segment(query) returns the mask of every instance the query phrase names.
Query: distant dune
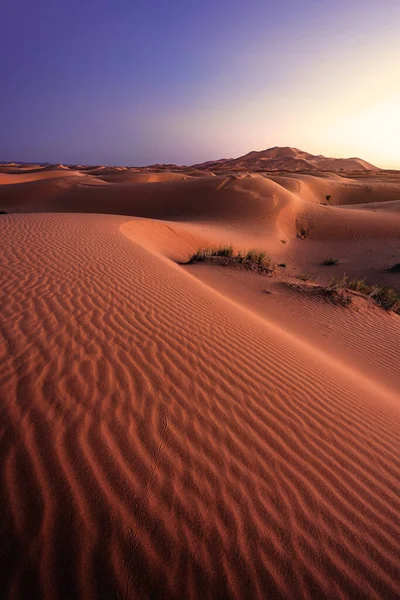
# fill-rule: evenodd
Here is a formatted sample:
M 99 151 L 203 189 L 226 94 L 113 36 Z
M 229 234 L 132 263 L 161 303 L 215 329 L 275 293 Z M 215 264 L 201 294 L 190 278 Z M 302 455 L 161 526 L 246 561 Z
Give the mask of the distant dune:
M 138 172 L 155 172 L 164 171 L 169 172 L 204 171 L 217 172 L 236 171 L 282 171 L 297 172 L 301 171 L 330 172 L 378 171 L 379 168 L 359 158 L 330 158 L 319 155 L 313 155 L 307 152 L 291 147 L 274 147 L 261 151 L 252 151 L 245 155 L 238 158 L 226 158 L 197 164 L 190 166 L 181 166 L 174 164 L 164 164 L 160 163 L 134 169 Z M 74 166 L 72 168 L 98 175 L 103 172 L 109 174 L 124 171 L 132 171 L 132 168 L 125 167 L 85 166 Z M 7 169 L 19 168 L 17 163 L 0 164 L 0 172 L 7 172 Z M 64 169 L 69 168 L 62 165 L 48 165 L 46 162 L 45 169 Z M 27 165 L 23 164 L 23 168 L 27 168 Z
M 359 158 L 328 158 L 321 155 L 316 156 L 298 149 L 289 147 L 274 147 L 263 151 L 253 151 L 243 156 L 236 159 L 227 159 L 195 165 L 198 168 L 205 167 L 212 170 L 217 169 L 231 169 L 256 171 L 260 170 L 271 171 L 277 170 L 298 171 L 350 171 L 379 170 L 375 166 Z
M 291 148 L 276 148 L 242 157 L 188 167 L 164 166 L 138 168 L 11 164 L 0 166 L 0 212 L 0 244 L 0 478 L 0 515 L 1 597 L 35 600 L 112 598 L 135 599 L 394 599 L 400 598 L 400 316 L 377 305 L 374 299 L 353 291 L 346 307 L 322 291 L 332 279 L 346 275 L 400 291 L 399 272 L 387 268 L 400 262 L 400 173 L 380 171 L 360 159 L 326 159 Z M 188 257 L 201 248 L 222 243 L 243 251 L 255 248 L 268 254 L 276 267 L 272 276 L 211 263 L 188 264 Z

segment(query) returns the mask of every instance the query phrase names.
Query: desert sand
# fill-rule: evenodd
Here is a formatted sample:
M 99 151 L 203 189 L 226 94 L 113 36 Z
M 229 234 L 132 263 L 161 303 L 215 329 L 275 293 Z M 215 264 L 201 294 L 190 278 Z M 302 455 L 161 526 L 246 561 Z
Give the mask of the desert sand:
M 400 291 L 400 273 L 385 269 L 400 261 L 400 172 L 381 171 L 358 158 L 343 166 L 315 157 L 294 149 L 273 149 L 267 157 L 252 153 L 235 165 L 220 161 L 185 168 L 153 166 L 146 169 L 76 166 L 0 165 L 0 222 L 0 284 L 1 512 L 1 598 L 172 598 L 176 599 L 311 598 L 400 598 L 400 317 L 356 293 L 347 308 L 314 293 L 312 283 L 290 286 L 306 273 L 323 284 L 343 273 Z M 209 244 L 231 244 L 238 249 L 265 249 L 275 264 L 285 264 L 272 277 L 211 263 L 185 264 L 193 252 Z M 260 170 L 260 158 L 279 162 L 278 170 Z M 321 265 L 329 256 L 339 260 L 336 266 Z M 301 170 L 298 160 L 312 165 Z

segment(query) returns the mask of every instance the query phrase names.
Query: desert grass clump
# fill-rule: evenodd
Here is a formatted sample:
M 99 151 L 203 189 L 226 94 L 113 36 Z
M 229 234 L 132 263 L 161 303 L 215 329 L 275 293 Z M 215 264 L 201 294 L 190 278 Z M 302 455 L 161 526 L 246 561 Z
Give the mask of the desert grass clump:
M 367 297 L 372 298 L 377 304 L 385 309 L 385 310 L 394 312 L 400 315 L 400 295 L 393 289 L 386 286 L 370 285 L 364 280 L 348 281 L 348 289 L 356 291 Z
M 335 289 L 339 289 L 346 288 L 349 280 L 348 276 L 345 273 L 341 276 L 339 277 L 333 276 L 327 287 Z
M 296 278 L 301 280 L 302 281 L 310 283 L 314 283 L 318 280 L 317 279 L 316 275 L 313 274 L 308 272 L 303 272 L 296 275 Z
M 339 259 L 330 258 L 326 258 L 322 263 L 323 266 L 337 266 L 339 263 Z
M 188 264 L 207 261 L 212 262 L 218 261 L 218 263 L 227 266 L 241 266 L 247 269 L 265 273 L 270 272 L 274 270 L 269 256 L 264 251 L 253 249 L 246 251 L 241 251 L 235 252 L 233 247 L 231 246 L 208 247 L 199 249 L 189 257 Z
M 253 262 L 257 262 L 258 256 L 259 254 L 257 250 L 253 249 L 249 250 L 243 255 L 243 260 L 247 260 Z
M 372 299 L 380 306 L 386 310 L 400 314 L 400 296 L 396 291 L 391 288 L 368 283 L 365 279 L 350 280 L 345 274 L 342 277 L 336 280 L 334 278 L 328 286 L 335 289 L 345 288 L 345 289 L 357 292 L 363 297 Z
M 227 257 L 233 257 L 234 255 L 234 249 L 232 245 L 227 245 L 229 246 L 220 246 L 216 251 L 216 256 Z
M 205 261 L 212 256 L 213 256 L 214 249 L 212 248 L 202 248 L 193 253 L 189 258 L 189 263 L 203 262 Z
M 374 297 L 375 301 L 386 310 L 394 312 L 400 315 L 400 295 L 396 291 L 391 288 L 386 286 L 378 288 L 376 291 Z
M 259 251 L 254 249 L 250 249 L 244 256 L 244 261 L 248 261 L 248 262 L 257 264 L 262 267 L 266 267 L 270 266 L 271 262 L 270 257 L 263 251 Z
M 201 248 L 194 253 L 189 257 L 189 263 L 201 262 L 206 260 L 212 257 L 234 257 L 234 250 L 232 245 L 223 246 L 222 245 L 218 247 L 216 246 L 205 247 Z
M 370 296 L 375 290 L 378 286 L 368 284 L 365 279 L 360 279 L 352 280 L 348 279 L 346 285 L 347 288 L 360 293 L 366 296 Z

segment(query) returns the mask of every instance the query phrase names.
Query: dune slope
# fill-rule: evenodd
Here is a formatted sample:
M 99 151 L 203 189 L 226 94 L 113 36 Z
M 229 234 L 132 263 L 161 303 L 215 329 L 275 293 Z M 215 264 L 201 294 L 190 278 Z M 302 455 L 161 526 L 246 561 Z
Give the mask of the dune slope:
M 135 220 L 127 222 L 127 217 L 81 214 L 25 214 L 1 216 L 0 277 L 1 334 L 0 390 L 2 418 L 0 461 L 2 486 L 1 515 L 2 596 L 13 598 L 335 598 L 397 598 L 400 593 L 399 548 L 400 472 L 399 449 L 400 407 L 395 393 L 352 370 L 288 330 L 274 318 L 257 314 L 199 281 L 157 251 L 143 247 L 135 237 Z
M 224 169 L 243 170 L 241 171 L 250 170 L 255 171 L 259 170 L 272 171 L 276 170 L 291 171 L 329 171 L 333 172 L 346 171 L 376 171 L 377 167 L 357 157 L 351 158 L 329 158 L 322 155 L 314 155 L 296 148 L 288 147 L 274 147 L 260 151 L 252 151 L 241 157 L 234 159 L 225 159 L 214 161 L 209 161 L 199 165 L 194 166 L 198 168 L 211 168 L 217 170 Z

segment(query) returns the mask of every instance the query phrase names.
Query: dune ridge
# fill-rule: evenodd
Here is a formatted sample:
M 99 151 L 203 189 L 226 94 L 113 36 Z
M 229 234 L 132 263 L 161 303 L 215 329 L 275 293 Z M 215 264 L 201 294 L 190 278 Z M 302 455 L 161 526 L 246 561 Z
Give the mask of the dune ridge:
M 281 282 L 304 269 L 317 266 L 326 253 L 341 248 L 343 263 L 332 272 L 359 270 L 396 285 L 396 274 L 382 273 L 382 266 L 395 256 L 400 230 L 399 215 L 380 208 L 396 200 L 397 180 L 368 180 L 373 192 L 362 192 L 365 181 L 297 174 L 270 178 L 256 175 L 146 179 L 138 184 L 124 169 L 119 175 L 74 175 L 74 169 L 64 178 L 43 178 L 0 185 L 0 205 L 13 214 L 0 215 L 0 395 L 1 401 L 0 494 L 1 596 L 7 598 L 368 598 L 399 598 L 400 483 L 398 366 L 400 319 L 362 300 L 346 310 L 295 292 Z M 242 248 L 264 247 L 276 261 L 288 261 L 287 272 L 275 279 L 203 265 L 181 267 L 191 252 L 210 243 L 233 243 Z M 365 208 L 367 194 L 371 194 L 378 211 Z M 301 228 L 308 228 L 305 240 L 297 236 Z M 324 205 L 326 194 L 339 203 Z
M 398 204 L 400 196 L 400 178 L 397 174 L 359 177 L 348 174 L 344 177 L 331 172 L 320 176 L 293 173 L 268 175 L 243 173 L 212 176 L 175 178 L 175 174 L 161 173 L 161 180 L 153 182 L 154 174 L 142 173 L 140 183 L 128 178 L 135 176 L 123 170 L 107 181 L 93 175 L 74 176 L 74 171 L 50 179 L 38 172 L 33 180 L 0 185 L 0 210 L 13 213 L 40 212 L 73 212 L 121 214 L 160 221 L 185 223 L 191 231 L 195 230 L 200 244 L 222 240 L 242 248 L 259 247 L 267 251 L 277 263 L 287 263 L 291 273 L 306 271 L 325 277 L 327 269 L 321 269 L 322 260 L 330 256 L 338 257 L 342 265 L 339 270 L 354 277 L 369 278 L 374 282 L 400 290 L 398 278 L 384 271 L 389 265 L 398 261 L 398 242 L 400 231 Z M 186 260 L 190 248 L 186 245 L 179 252 L 179 241 L 170 236 L 165 241 L 162 252 L 168 251 L 166 247 L 171 241 L 177 248 L 171 259 Z M 147 229 L 147 242 L 142 235 L 143 244 L 161 244 L 150 225 Z
M 291 147 L 275 147 L 260 151 L 252 151 L 241 157 L 234 159 L 224 159 L 195 165 L 196 168 L 221 169 L 253 170 L 278 171 L 280 170 L 293 172 L 298 171 L 327 171 L 331 172 L 340 171 L 378 171 L 377 167 L 357 157 L 349 158 L 329 158 L 322 155 L 316 155 Z

